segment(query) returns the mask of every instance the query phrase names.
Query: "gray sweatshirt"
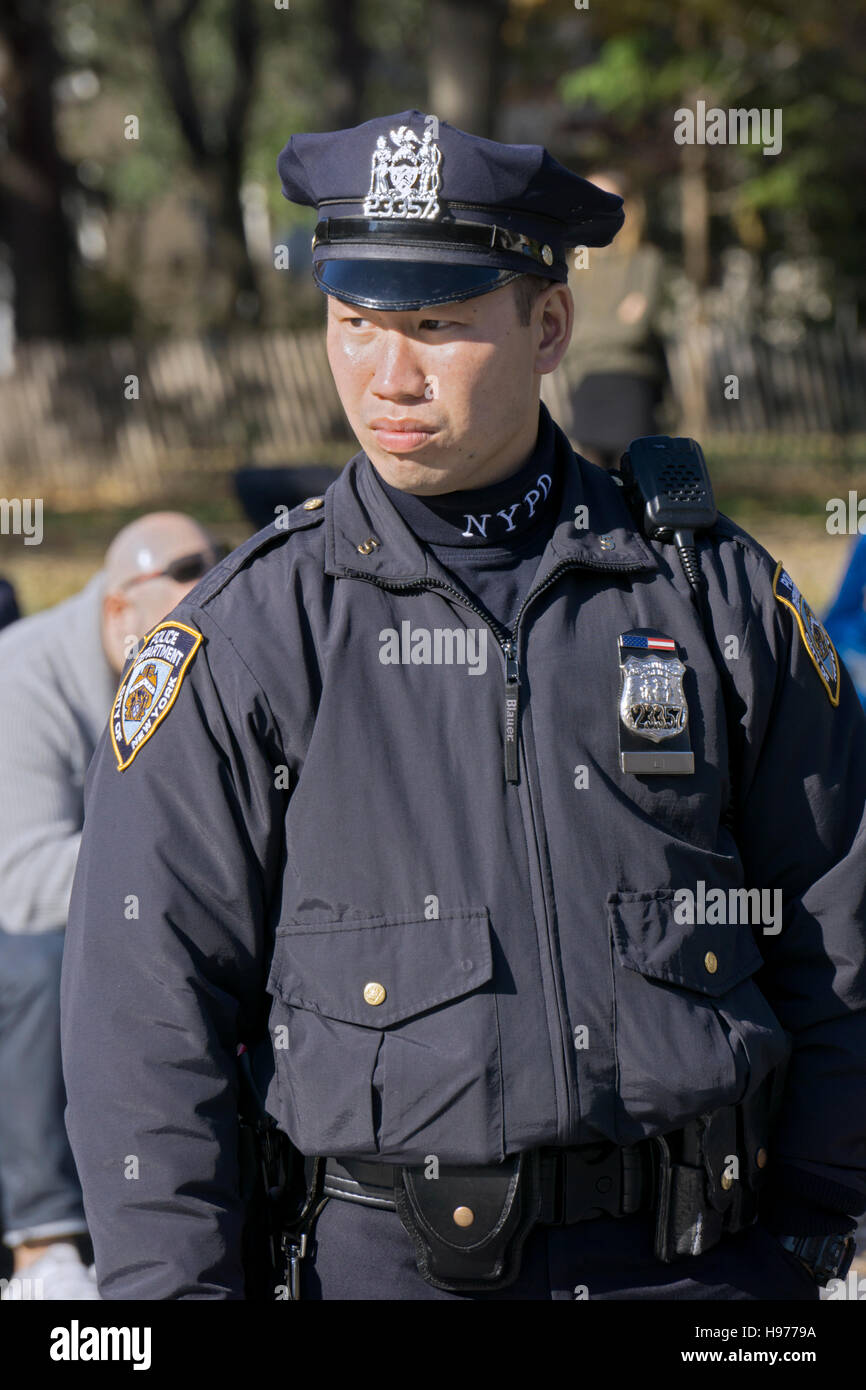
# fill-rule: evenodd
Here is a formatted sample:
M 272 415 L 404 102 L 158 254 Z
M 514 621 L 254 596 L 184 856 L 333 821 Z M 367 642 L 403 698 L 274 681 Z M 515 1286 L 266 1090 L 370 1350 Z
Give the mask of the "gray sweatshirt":
M 84 816 L 83 789 L 86 770 L 111 707 L 118 681 L 102 649 L 100 620 L 104 573 L 100 570 L 79 593 L 51 608 L 20 620 L 0 633 L 0 927 L 11 933 L 36 933 L 64 927 Z

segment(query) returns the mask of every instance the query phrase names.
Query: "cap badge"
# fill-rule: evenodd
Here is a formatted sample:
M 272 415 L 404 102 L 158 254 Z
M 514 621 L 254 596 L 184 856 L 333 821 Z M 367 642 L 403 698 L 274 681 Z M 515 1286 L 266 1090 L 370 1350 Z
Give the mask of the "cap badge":
M 440 186 L 441 153 L 428 125 L 421 138 L 408 126 L 403 125 L 389 134 L 395 149 L 389 149 L 385 136 L 378 136 L 372 158 L 370 190 L 363 204 L 364 215 L 371 217 L 413 219 L 418 218 L 433 219 L 438 217 L 440 212 L 437 196 Z

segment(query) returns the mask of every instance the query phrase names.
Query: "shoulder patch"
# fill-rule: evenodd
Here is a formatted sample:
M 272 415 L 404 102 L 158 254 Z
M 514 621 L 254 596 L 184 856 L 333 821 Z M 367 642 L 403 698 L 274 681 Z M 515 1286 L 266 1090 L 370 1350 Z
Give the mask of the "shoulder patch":
M 804 599 L 792 578 L 779 561 L 773 579 L 773 592 L 776 598 L 790 609 L 795 616 L 802 640 L 827 692 L 831 704 L 836 707 L 839 701 L 840 664 L 835 648 L 826 630 Z
M 180 622 L 168 621 L 157 625 L 148 636 L 134 663 L 118 689 L 111 716 L 111 738 L 120 771 L 127 768 L 139 750 L 166 716 L 176 697 L 185 674 L 202 640 L 202 634 Z

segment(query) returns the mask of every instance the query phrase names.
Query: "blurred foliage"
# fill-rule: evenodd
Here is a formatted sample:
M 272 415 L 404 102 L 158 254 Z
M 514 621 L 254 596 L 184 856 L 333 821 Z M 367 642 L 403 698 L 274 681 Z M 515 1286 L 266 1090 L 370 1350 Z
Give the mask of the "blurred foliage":
M 673 8 L 651 0 L 593 0 L 582 10 L 570 0 L 511 0 L 504 26 L 500 114 L 509 138 L 534 140 L 538 112 L 554 155 L 585 171 L 604 165 L 631 169 L 649 200 L 653 238 L 676 258 L 682 253 L 678 212 L 681 148 L 673 141 L 674 110 L 701 97 L 711 105 L 783 110 L 783 153 L 765 158 L 759 146 L 712 146 L 708 151 L 710 246 L 717 283 L 725 251 L 740 246 L 763 258 L 765 271 L 780 257 L 821 261 L 835 276 L 834 297 L 866 303 L 861 227 L 866 219 L 863 118 L 866 107 L 866 7 L 863 0 L 840 0 L 817 11 L 798 0 L 686 0 Z M 85 334 L 219 331 L 219 264 L 213 262 L 208 189 L 166 93 L 143 0 L 54 0 L 54 27 L 65 74 L 57 85 L 59 146 L 80 181 L 74 215 L 81 242 L 82 208 L 103 227 L 107 253 L 80 257 L 77 286 L 86 317 Z M 284 10 L 269 0 L 250 0 L 258 28 L 254 95 L 245 120 L 242 184 L 257 191 L 272 240 L 305 248 L 315 213 L 282 199 L 275 167 L 278 152 L 294 130 L 334 128 L 354 106 L 356 119 L 426 103 L 430 8 L 426 0 L 292 0 Z M 207 146 L 219 152 L 237 72 L 232 37 L 233 0 L 153 0 L 162 18 L 191 13 L 182 48 Z M 321 307 L 307 276 L 275 271 L 259 246 L 256 263 L 262 323 L 302 327 L 318 321 Z M 140 120 L 140 139 L 124 139 L 124 119 L 133 114 Z
M 866 271 L 862 251 L 862 228 L 866 213 L 863 124 L 866 101 L 866 9 L 861 0 L 844 0 L 816 11 L 797 0 L 726 0 L 692 0 L 671 10 L 651 0 L 624 0 L 591 11 L 595 49 L 592 60 L 562 79 L 559 93 L 572 108 L 603 113 L 607 121 L 604 158 L 620 162 L 624 148 L 633 165 L 641 165 L 647 185 L 674 174 L 681 149 L 673 142 L 674 110 L 703 98 L 709 107 L 782 110 L 782 153 L 765 157 L 760 145 L 708 146 L 710 210 L 720 224 L 713 227 L 713 247 L 741 243 L 763 254 L 824 255 L 831 259 L 843 288 L 862 305 L 866 300 Z
M 60 138 L 64 153 L 86 177 L 90 189 L 122 225 L 173 201 L 180 216 L 201 223 L 202 186 L 161 79 L 147 18 L 138 0 L 112 0 L 112 5 L 59 0 L 56 6 L 57 43 L 70 73 L 93 72 L 97 79 L 96 90 L 79 101 L 71 88 L 60 113 Z M 339 8 L 311 0 L 292 0 L 287 10 L 259 0 L 249 0 L 256 4 L 259 35 L 255 93 L 247 121 L 243 181 L 261 186 L 277 243 L 298 227 L 310 231 L 315 215 L 281 197 L 275 158 L 293 130 L 332 127 L 346 96 L 345 76 L 336 70 L 333 12 Z M 362 47 L 371 55 L 361 120 L 383 109 L 416 104 L 425 87 L 424 0 L 359 0 L 354 7 Z M 116 263 L 89 267 L 80 286 L 91 333 L 122 328 L 145 335 L 154 330 L 193 328 L 194 309 L 183 315 L 180 301 L 192 294 L 194 281 L 185 276 L 183 256 L 174 255 L 175 293 L 165 284 L 147 284 L 140 261 L 142 227 L 127 237 L 129 293 L 125 300 L 117 294 L 125 267 Z M 219 149 L 222 123 L 236 73 L 230 38 L 231 0 L 198 0 L 182 45 L 203 127 L 212 145 Z M 320 320 L 320 296 L 309 287 L 262 264 L 264 321 L 302 327 Z M 141 139 L 124 139 L 124 118 L 131 113 L 139 118 Z M 161 4 L 162 15 L 178 13 L 181 0 Z M 202 327 L 209 327 L 206 307 L 201 304 Z M 123 325 L 121 310 L 125 303 L 128 319 Z

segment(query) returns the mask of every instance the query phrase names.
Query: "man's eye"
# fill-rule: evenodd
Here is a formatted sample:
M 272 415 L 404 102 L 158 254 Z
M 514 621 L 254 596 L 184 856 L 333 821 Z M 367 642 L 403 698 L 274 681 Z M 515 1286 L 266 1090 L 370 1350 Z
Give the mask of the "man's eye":
M 349 324 L 353 327 L 359 327 L 369 325 L 369 321 L 360 317 L 350 317 L 343 320 L 342 321 Z
M 436 319 L 426 319 L 421 322 L 420 327 L 425 330 L 434 330 L 451 327 L 451 321 Z

